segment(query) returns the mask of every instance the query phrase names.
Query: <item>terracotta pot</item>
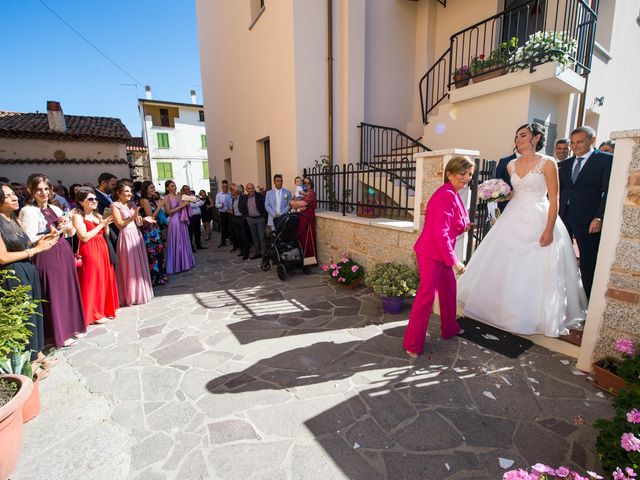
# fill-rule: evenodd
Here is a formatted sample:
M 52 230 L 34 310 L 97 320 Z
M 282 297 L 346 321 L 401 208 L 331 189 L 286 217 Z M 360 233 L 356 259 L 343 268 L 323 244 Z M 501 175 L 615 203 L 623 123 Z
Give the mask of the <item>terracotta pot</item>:
M 486 73 L 481 72 L 473 77 L 473 84 L 477 83 L 504 75 L 506 73 L 506 69 L 502 68 L 498 68 L 500 69 L 490 71 Z
M 458 74 L 454 74 L 453 78 L 454 84 L 456 88 L 460 88 L 468 85 L 469 81 L 471 77 L 470 73 L 460 74 L 459 72 Z
M 40 402 L 39 389 L 40 373 L 36 373 L 34 377 L 33 384 L 33 389 L 29 397 L 25 403 L 22 410 L 23 422 L 26 423 L 38 415 L 40 411 Z
M 361 280 L 360 278 L 356 278 L 350 285 L 342 284 L 343 288 L 350 289 L 354 289 L 359 287 L 361 282 Z
M 31 394 L 33 387 L 32 381 L 27 377 L 20 375 L 5 375 L 0 377 L 5 381 L 9 380 L 18 384 L 19 388 L 17 394 L 6 404 L 0 408 L 0 480 L 6 480 L 11 476 L 17 465 L 19 456 L 23 443 L 23 426 L 22 409 L 24 404 Z
M 371 218 L 377 218 L 381 216 L 384 207 L 378 206 L 372 207 L 358 206 L 356 210 L 356 214 L 358 217 Z
M 600 388 L 614 395 L 617 395 L 619 390 L 625 387 L 626 383 L 625 380 L 609 370 L 603 368 L 595 363 L 592 364 L 596 378 L 595 385 Z

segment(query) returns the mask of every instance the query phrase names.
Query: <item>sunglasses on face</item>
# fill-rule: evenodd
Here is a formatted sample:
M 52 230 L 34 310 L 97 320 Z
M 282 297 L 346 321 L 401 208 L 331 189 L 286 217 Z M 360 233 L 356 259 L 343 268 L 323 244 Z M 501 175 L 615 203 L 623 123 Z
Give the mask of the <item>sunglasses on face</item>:
M 87 197 L 87 200 L 91 202 L 96 201 L 97 201 L 97 198 L 95 197 Z

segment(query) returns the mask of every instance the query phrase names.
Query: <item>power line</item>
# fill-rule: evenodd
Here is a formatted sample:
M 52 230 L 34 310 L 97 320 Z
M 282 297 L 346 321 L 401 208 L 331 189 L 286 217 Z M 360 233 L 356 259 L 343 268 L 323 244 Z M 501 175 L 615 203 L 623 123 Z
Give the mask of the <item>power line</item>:
M 51 8 L 42 0 L 38 0 L 39 4 L 40 3 L 69 28 L 92 47 L 95 50 L 106 59 L 122 72 L 134 81 L 139 85 L 143 84 L 134 77 L 122 67 L 114 60 L 111 58 L 77 30 L 68 22 Z

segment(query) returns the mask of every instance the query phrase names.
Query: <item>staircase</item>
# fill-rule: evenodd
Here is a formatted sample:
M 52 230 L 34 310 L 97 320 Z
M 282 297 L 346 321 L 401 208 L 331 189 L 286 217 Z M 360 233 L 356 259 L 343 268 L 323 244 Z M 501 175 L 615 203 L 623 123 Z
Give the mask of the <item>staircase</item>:
M 477 77 L 499 71 L 528 68 L 533 72 L 536 66 L 549 61 L 560 59 L 581 75 L 587 76 L 590 71 L 597 18 L 597 13 L 583 0 L 530 0 L 492 16 L 452 35 L 449 48 L 439 57 L 420 80 L 419 89 L 423 124 L 428 124 L 429 116 L 438 105 L 449 97 L 451 86 L 460 79 Z M 527 42 L 535 32 L 545 32 L 547 47 L 541 48 L 536 44 Z

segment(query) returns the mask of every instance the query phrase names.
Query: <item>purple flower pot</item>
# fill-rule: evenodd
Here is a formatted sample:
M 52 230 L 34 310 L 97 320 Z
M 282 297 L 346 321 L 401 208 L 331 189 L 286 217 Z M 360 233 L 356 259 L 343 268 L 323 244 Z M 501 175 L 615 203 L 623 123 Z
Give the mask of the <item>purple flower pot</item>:
M 396 314 L 401 313 L 403 309 L 404 303 L 404 297 L 382 297 L 383 309 L 385 313 Z

